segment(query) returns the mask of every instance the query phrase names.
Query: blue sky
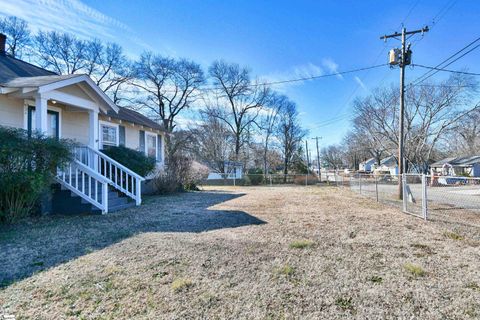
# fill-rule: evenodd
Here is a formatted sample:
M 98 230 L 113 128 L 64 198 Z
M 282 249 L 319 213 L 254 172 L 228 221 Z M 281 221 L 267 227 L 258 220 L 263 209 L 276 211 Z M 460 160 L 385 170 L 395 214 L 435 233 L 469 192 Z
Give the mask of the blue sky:
M 400 44 L 392 39 L 386 44 L 378 38 L 381 34 L 399 31 L 402 21 L 408 29 L 417 29 L 428 24 L 434 28 L 413 46 L 413 60 L 417 63 L 433 66 L 480 35 L 480 1 L 466 0 L 345 1 L 224 1 L 216 0 L 137 1 L 49 0 L 38 1 L 24 0 L 0 0 L 0 13 L 16 15 L 28 20 L 33 28 L 54 29 L 76 33 L 85 37 L 94 37 L 119 42 L 133 58 L 144 50 L 151 50 L 161 54 L 192 59 L 207 67 L 214 59 L 222 59 L 249 66 L 255 76 L 274 81 L 365 67 L 386 62 L 387 50 Z M 383 67 L 375 70 L 275 87 L 295 101 L 300 109 L 302 121 L 312 136 L 323 136 L 322 145 L 340 142 L 349 127 L 351 103 L 355 97 L 368 94 L 373 88 L 382 85 L 398 84 L 399 71 Z M 449 67 L 453 69 L 467 68 L 473 72 L 480 72 L 479 49 Z M 407 82 L 426 71 L 408 68 Z M 411 40 L 422 38 L 417 36 Z

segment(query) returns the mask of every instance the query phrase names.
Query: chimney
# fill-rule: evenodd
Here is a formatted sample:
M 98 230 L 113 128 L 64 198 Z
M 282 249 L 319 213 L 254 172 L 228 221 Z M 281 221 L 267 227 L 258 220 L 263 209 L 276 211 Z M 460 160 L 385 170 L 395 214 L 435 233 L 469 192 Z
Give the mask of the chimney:
M 0 55 L 3 56 L 6 54 L 6 38 L 7 38 L 5 34 L 1 33 L 0 34 Z

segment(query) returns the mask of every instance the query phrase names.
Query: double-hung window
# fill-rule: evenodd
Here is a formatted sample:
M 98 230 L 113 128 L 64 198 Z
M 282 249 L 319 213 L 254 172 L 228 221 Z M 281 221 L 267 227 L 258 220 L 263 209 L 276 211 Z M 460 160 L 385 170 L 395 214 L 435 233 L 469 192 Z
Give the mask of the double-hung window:
M 146 137 L 145 152 L 148 157 L 158 158 L 157 157 L 157 135 L 146 132 L 145 139 Z
M 100 124 L 100 132 L 102 148 L 105 148 L 105 146 L 118 146 L 119 140 L 119 133 L 118 126 L 119 125 L 102 122 Z

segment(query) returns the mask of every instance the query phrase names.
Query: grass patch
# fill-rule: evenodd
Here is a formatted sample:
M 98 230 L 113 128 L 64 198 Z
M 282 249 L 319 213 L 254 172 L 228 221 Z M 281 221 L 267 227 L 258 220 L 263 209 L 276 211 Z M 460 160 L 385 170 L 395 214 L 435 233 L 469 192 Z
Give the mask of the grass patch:
M 193 282 L 189 279 L 181 278 L 177 279 L 175 279 L 172 283 L 171 287 L 172 289 L 175 293 L 187 290 L 188 289 L 193 286 Z
M 404 269 L 408 271 L 411 274 L 416 277 L 421 277 L 425 275 L 426 273 L 423 269 L 423 268 L 417 265 L 415 265 L 411 263 L 408 263 L 404 264 Z
M 369 280 L 370 282 L 378 284 L 383 282 L 383 278 L 379 276 L 373 275 L 375 276 L 370 277 Z
M 446 231 L 443 233 L 444 237 L 454 240 L 463 240 L 464 238 L 464 237 L 454 232 L 448 231 Z
M 313 241 L 309 240 L 296 240 L 289 244 L 289 247 L 293 249 L 303 249 L 311 247 L 313 245 Z
M 476 291 L 480 291 L 480 287 L 477 283 L 473 282 L 471 282 L 467 284 L 466 287 L 466 288 L 471 289 Z
M 341 297 L 336 299 L 335 304 L 343 310 L 353 310 L 353 299 L 350 297 Z
M 287 264 L 277 270 L 277 273 L 281 275 L 285 275 L 285 276 L 289 277 L 294 275 L 295 271 L 294 267 L 291 266 Z

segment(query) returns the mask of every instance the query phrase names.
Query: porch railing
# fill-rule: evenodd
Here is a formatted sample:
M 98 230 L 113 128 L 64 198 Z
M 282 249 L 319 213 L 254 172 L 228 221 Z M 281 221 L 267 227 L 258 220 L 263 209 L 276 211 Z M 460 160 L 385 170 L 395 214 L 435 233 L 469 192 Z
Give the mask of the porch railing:
M 108 186 L 110 182 L 109 180 L 91 169 L 79 161 L 75 160 L 64 168 L 57 171 L 56 179 L 64 186 L 77 195 L 94 205 L 102 211 L 102 213 L 108 213 Z
M 74 153 L 75 159 L 107 179 L 112 186 L 122 192 L 129 197 L 135 200 L 137 206 L 141 204 L 141 182 L 146 179 L 103 153 L 88 146 L 80 146 L 75 148 Z

